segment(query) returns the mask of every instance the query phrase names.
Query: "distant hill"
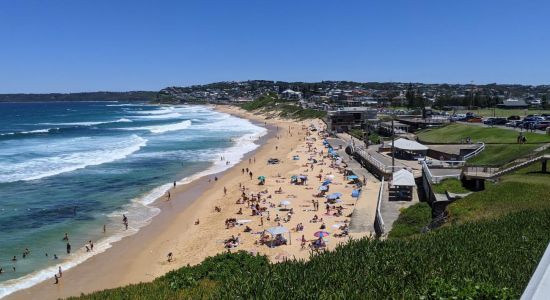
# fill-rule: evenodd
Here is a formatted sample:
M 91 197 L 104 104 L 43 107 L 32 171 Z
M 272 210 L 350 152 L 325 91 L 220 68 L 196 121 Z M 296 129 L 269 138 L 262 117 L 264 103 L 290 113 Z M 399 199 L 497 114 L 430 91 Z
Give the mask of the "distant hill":
M 154 91 L 130 91 L 128 92 L 94 92 L 72 93 L 61 93 L 39 94 L 0 94 L 0 102 L 32 102 L 55 101 L 142 101 L 154 101 L 158 92 Z

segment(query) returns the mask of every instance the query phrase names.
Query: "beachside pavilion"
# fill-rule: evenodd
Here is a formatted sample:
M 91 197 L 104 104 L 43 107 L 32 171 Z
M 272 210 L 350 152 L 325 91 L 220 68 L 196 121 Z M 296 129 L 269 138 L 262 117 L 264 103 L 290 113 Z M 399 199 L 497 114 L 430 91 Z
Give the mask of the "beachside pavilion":
M 429 148 L 426 146 L 414 141 L 402 138 L 400 138 L 394 141 L 394 145 L 396 158 L 405 159 L 414 159 L 420 157 L 425 157 Z M 391 141 L 388 145 L 391 150 Z
M 416 185 L 415 181 L 414 176 L 411 172 L 405 169 L 400 170 L 393 173 L 392 180 L 390 186 L 390 200 L 401 200 L 411 201 L 413 198 L 413 189 Z

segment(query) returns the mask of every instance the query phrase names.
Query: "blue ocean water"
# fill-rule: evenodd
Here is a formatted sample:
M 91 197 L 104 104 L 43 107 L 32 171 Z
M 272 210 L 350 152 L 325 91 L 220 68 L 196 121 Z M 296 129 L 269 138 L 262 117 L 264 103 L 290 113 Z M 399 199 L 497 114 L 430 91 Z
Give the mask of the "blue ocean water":
M 242 119 L 214 111 L 205 106 L 167 106 L 106 102 L 50 102 L 46 103 L 0 103 L 0 266 L 4 272 L 0 277 L 0 297 L 53 276 L 59 264 L 66 269 L 79 263 L 91 255 L 83 249 L 88 240 L 95 241 L 94 254 L 107 249 L 111 243 L 128 234 L 134 233 L 160 211 L 151 203 L 170 187 L 173 181 L 187 182 L 198 176 L 221 171 L 238 162 L 244 154 L 256 148 L 255 140 L 266 133 L 265 129 Z M 66 243 L 62 240 L 64 233 L 68 233 L 73 251 L 70 255 L 66 254 Z M 121 217 L 124 212 L 131 221 L 128 232 L 122 228 Z M 27 247 L 31 254 L 23 259 L 22 254 Z M 108 227 L 108 235 L 102 234 L 103 224 Z M 232 163 L 220 161 L 220 155 Z M 16 262 L 11 261 L 14 255 L 18 258 Z

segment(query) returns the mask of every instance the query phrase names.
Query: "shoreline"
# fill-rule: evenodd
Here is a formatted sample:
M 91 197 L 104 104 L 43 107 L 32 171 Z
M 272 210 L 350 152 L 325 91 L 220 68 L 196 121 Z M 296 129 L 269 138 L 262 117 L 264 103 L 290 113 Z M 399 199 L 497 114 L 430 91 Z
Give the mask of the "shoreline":
M 173 269 L 183 266 L 183 263 L 178 264 L 178 256 L 169 266 L 165 262 L 166 253 L 172 251 L 169 246 L 163 253 L 156 253 L 158 259 L 152 263 L 150 257 L 152 251 L 144 249 L 143 245 L 154 241 L 157 246 L 169 244 L 167 240 L 163 241 L 158 239 L 165 233 L 164 228 L 173 226 L 173 218 L 183 219 L 183 222 L 176 222 L 186 227 L 183 231 L 193 228 L 195 207 L 204 206 L 197 203 L 204 194 L 217 183 L 208 183 L 205 178 L 210 177 L 219 177 L 219 182 L 223 181 L 224 177 L 238 166 L 246 162 L 248 158 L 261 151 L 275 135 L 274 121 L 265 122 L 260 117 L 229 112 L 218 107 L 210 106 L 214 110 L 230 114 L 237 117 L 246 119 L 267 129 L 267 133 L 253 141 L 259 145 L 256 149 L 244 154 L 240 162 L 222 171 L 197 177 L 186 183 L 170 189 L 172 196 L 170 201 L 163 200 L 164 196 L 157 198 L 150 206 L 160 209 L 160 212 L 134 234 L 129 235 L 111 244 L 110 248 L 89 258 L 83 262 L 65 271 L 59 285 L 54 285 L 48 280 L 40 282 L 30 287 L 19 290 L 7 295 L 5 299 L 56 299 L 61 297 L 74 296 L 78 295 L 82 292 L 87 293 L 99 290 L 121 286 L 128 284 L 149 281 Z M 206 256 L 199 259 L 186 259 L 187 263 L 195 264 L 201 262 Z M 136 261 L 148 261 L 149 266 L 133 266 Z M 111 261 L 116 261 L 115 266 Z

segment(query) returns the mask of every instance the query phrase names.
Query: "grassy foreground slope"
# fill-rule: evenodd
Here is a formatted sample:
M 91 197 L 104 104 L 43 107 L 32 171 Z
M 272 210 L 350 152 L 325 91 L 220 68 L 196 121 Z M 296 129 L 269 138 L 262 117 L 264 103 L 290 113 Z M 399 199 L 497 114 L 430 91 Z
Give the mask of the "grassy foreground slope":
M 504 144 L 515 144 L 518 132 L 512 130 L 500 128 L 476 125 L 456 124 L 457 123 L 434 129 L 429 129 L 422 131 L 417 134 L 419 140 L 432 143 L 459 143 L 468 137 L 470 137 L 474 143 L 480 141 L 487 143 Z M 550 142 L 550 136 L 534 133 L 524 133 L 527 139 L 527 143 L 539 143 Z
M 261 298 L 270 299 L 417 299 L 424 296 L 428 299 L 456 296 L 460 299 L 468 298 L 507 299 L 517 298 L 525 287 L 548 242 L 550 226 L 550 210 L 518 212 L 499 219 L 444 228 L 414 239 L 395 239 L 384 241 L 364 239 L 350 242 L 334 251 L 315 256 L 309 261 L 293 261 L 277 264 L 268 264 L 266 258 L 261 256 L 254 257 L 243 253 L 219 255 L 194 267 L 185 267 L 157 279 L 153 282 L 104 291 L 81 297 L 81 299 L 167 299 L 186 298 L 241 299 Z

